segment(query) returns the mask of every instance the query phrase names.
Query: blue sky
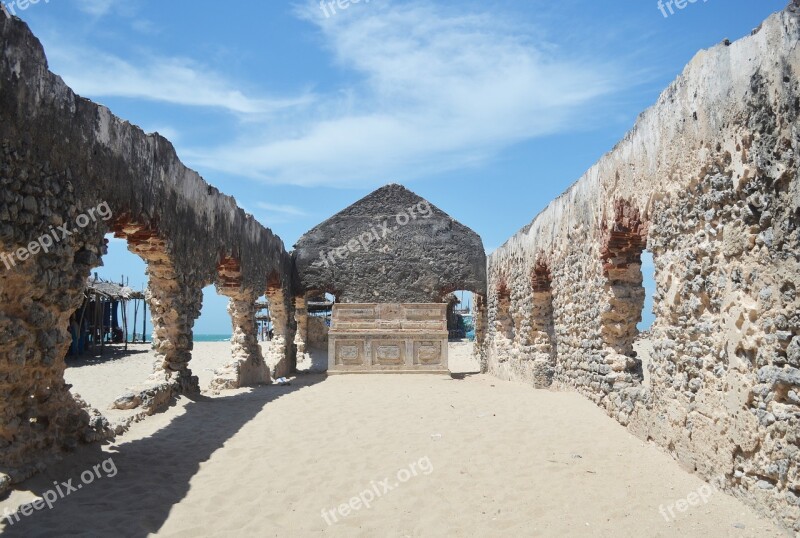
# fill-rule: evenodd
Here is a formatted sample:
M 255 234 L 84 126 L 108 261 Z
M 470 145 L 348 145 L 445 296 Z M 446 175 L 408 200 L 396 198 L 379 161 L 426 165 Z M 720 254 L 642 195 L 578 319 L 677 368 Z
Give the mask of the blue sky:
M 784 8 L 788 0 L 699 0 L 665 18 L 656 0 L 607 2 L 585 0 L 403 1 L 362 0 L 343 9 L 321 9 L 319 2 L 172 0 L 42 0 L 17 12 L 43 42 L 52 69 L 80 94 L 110 107 L 113 112 L 150 132 L 157 131 L 171 139 L 182 159 L 282 237 L 288 249 L 308 229 L 383 184 L 401 182 L 479 233 L 489 253 L 521 228 L 615 144 L 700 49 L 745 36 L 771 13 Z M 115 241 L 99 275 L 117 281 L 123 273 L 136 288 L 144 284 L 144 265 Z M 223 299 L 208 292 L 196 333 L 227 333 L 230 324 Z

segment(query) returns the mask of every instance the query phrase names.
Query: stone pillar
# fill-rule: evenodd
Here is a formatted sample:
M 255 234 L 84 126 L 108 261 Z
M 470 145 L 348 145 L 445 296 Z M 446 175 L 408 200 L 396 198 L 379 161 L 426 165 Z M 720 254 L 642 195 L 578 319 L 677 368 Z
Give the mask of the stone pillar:
M 78 398 L 73 396 L 64 381 L 65 357 L 72 341 L 68 328 L 71 315 L 81 304 L 88 271 L 100 260 L 92 251 L 80 250 L 65 242 L 48 254 L 43 253 L 18 265 L 0 270 L 0 407 L 0 492 L 34 474 L 40 466 L 62 450 L 75 448 L 78 443 L 113 437 L 107 421 Z
M 153 346 L 157 357 L 154 373 L 151 380 L 161 383 L 167 382 L 173 389 L 181 393 L 199 392 L 199 385 L 197 377 L 192 375 L 189 364 L 193 347 L 193 327 L 195 320 L 199 317 L 202 306 L 202 284 L 188 281 L 177 272 L 172 264 L 163 262 L 150 262 L 148 266 L 149 283 L 146 295 L 152 314 L 153 336 Z
M 305 296 L 294 297 L 294 317 L 296 325 L 296 330 L 294 338 L 294 343 L 297 356 L 297 363 L 298 369 L 303 370 L 311 369 L 312 365 L 312 358 L 308 350 L 308 321 L 307 300 Z
M 233 333 L 232 340 L 232 361 L 222 369 L 215 372 L 215 377 L 211 384 L 211 389 L 217 390 L 230 389 L 269 383 L 270 375 L 259 344 L 255 318 L 256 314 L 255 304 L 258 298 L 257 294 L 253 292 L 245 292 L 232 295 L 228 307 L 228 312 L 231 316 Z
M 546 388 L 552 385 L 557 357 L 555 331 L 552 286 L 552 273 L 548 264 L 543 261 L 538 261 L 534 268 L 531 281 L 532 292 L 529 313 L 529 333 L 528 342 L 533 361 L 532 370 L 534 387 L 539 388 Z
M 289 312 L 289 305 L 283 288 L 278 285 L 270 285 L 266 293 L 269 303 L 269 310 L 273 328 L 273 338 L 268 344 L 265 355 L 265 359 L 273 378 L 278 378 L 286 376 L 291 372 L 289 340 L 290 331 Z
M 475 341 L 473 349 L 473 353 L 479 362 L 481 372 L 485 374 L 488 370 L 487 356 L 485 350 L 485 344 L 487 333 L 488 320 L 486 298 L 482 295 L 474 294 L 475 308 L 475 316 L 474 320 L 475 328 Z
M 530 348 L 532 349 L 534 386 L 538 388 L 547 388 L 552 384 L 555 367 L 555 338 L 553 324 L 553 314 L 552 295 L 550 291 L 534 291 L 531 304 Z

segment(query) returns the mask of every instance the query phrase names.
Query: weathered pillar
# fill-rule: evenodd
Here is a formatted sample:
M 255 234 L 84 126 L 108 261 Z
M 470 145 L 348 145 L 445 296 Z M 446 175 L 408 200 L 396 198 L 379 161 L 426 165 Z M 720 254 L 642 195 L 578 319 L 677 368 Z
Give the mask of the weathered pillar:
M 153 348 L 156 354 L 155 370 L 151 379 L 158 382 L 165 382 L 171 385 L 173 389 L 181 393 L 191 393 L 200 391 L 197 377 L 192 375 L 189 364 L 193 347 L 193 326 L 201 311 L 202 305 L 202 284 L 189 281 L 178 272 L 171 263 L 161 262 L 151 263 L 147 265 L 149 280 L 146 296 L 151 308 L 153 328 Z
M 266 295 L 268 299 L 270 315 L 273 327 L 273 338 L 268 344 L 265 355 L 265 360 L 274 379 L 286 376 L 291 372 L 289 340 L 290 331 L 289 306 L 284 289 L 279 285 L 269 285 Z
M 485 374 L 488 370 L 488 364 L 485 349 L 488 322 L 486 298 L 483 295 L 475 294 L 474 298 L 475 304 L 475 316 L 474 320 L 475 328 L 475 343 L 473 349 L 473 353 L 475 357 L 479 362 L 480 366 L 480 371 Z
M 30 476 L 55 454 L 65 449 L 72 449 L 80 442 L 88 442 L 114 436 L 107 422 L 83 402 L 73 396 L 64 380 L 65 358 L 71 342 L 71 335 L 68 329 L 70 317 L 81 306 L 88 271 L 99 263 L 99 247 L 83 243 L 76 234 L 72 239 L 55 245 L 50 252 L 39 252 L 0 267 L 0 395 L 0 492 Z M 17 252 L 17 248 L 22 248 L 12 235 L 13 230 L 0 216 L 0 252 Z M 20 205 L 18 225 L 25 222 L 41 222 L 29 211 L 25 215 Z M 33 237 L 39 232 L 35 227 L 14 232 L 19 236 Z M 86 241 L 94 240 L 94 245 L 100 245 L 102 235 L 98 233 Z
M 258 298 L 257 294 L 253 292 L 243 292 L 231 296 L 228 309 L 232 322 L 233 335 L 231 340 L 232 346 L 232 359 L 230 363 L 220 370 L 215 372 L 215 377 L 211 384 L 211 388 L 216 390 L 231 389 L 268 383 L 270 382 L 270 375 L 259 344 L 256 323 L 256 308 L 255 304 Z
M 65 363 L 64 358 L 71 343 L 71 336 L 67 329 L 73 305 L 79 304 L 83 294 L 74 281 L 69 289 L 49 289 L 36 279 L 14 278 L 0 278 L 0 333 L 3 337 L 0 347 L 0 492 L 34 474 L 37 465 L 63 449 L 73 449 L 79 442 L 114 436 L 103 421 L 93 421 L 84 402 L 75 400 L 64 380 Z M 96 426 L 98 435 L 93 438 L 91 429 Z
M 540 262 L 535 265 L 532 277 L 532 291 L 529 322 L 529 345 L 532 355 L 533 363 L 532 370 L 534 387 L 539 388 L 546 388 L 552 385 L 556 361 L 556 344 L 554 328 L 554 319 L 552 285 L 552 275 L 549 267 L 545 262 Z
M 307 298 L 304 296 L 294 297 L 294 317 L 296 325 L 296 330 L 294 338 L 294 343 L 296 352 L 298 368 L 303 370 L 312 368 L 312 356 L 307 352 L 308 344 L 308 321 Z

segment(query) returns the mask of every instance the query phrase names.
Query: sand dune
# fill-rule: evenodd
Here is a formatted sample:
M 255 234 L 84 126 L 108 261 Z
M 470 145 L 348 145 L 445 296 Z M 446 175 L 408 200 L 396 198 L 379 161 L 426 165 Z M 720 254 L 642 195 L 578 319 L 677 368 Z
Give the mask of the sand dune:
M 119 474 L 102 477 L 55 503 L 54 509 L 38 511 L 3 530 L 7 536 L 320 536 L 662 536 L 746 537 L 781 536 L 778 530 L 735 499 L 719 492 L 683 513 L 673 508 L 675 519 L 668 522 L 659 512 L 705 487 L 699 478 L 683 471 L 669 456 L 635 438 L 578 394 L 542 391 L 484 376 L 470 376 L 461 381 L 445 376 L 406 376 L 384 375 L 336 376 L 308 375 L 295 380 L 290 387 L 268 386 L 182 400 L 168 410 L 136 425 L 114 445 L 86 447 L 27 483 L 0 504 L 0 510 L 15 508 L 52 488 L 54 481 L 80 483 L 81 473 L 111 457 Z M 378 492 L 366 507 L 329 513 L 358 496 L 369 501 L 368 491 Z M 101 377 L 112 370 L 87 366 L 98 373 L 94 383 L 122 383 Z

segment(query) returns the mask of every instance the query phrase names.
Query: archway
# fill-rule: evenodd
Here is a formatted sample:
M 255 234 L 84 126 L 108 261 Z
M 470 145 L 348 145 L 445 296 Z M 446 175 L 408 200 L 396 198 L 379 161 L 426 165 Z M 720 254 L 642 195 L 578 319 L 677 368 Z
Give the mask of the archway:
M 603 230 L 605 237 L 601 254 L 605 281 L 606 306 L 601 316 L 601 332 L 607 355 L 606 361 L 614 371 L 629 373 L 633 380 L 643 381 L 642 361 L 635 356 L 634 344 L 639 333 L 638 325 L 642 319 L 646 293 L 643 285 L 642 262 L 642 254 L 646 247 L 647 233 L 647 225 L 638 208 L 634 207 L 627 200 L 618 200 L 615 204 L 613 221 L 610 226 L 604 223 Z

